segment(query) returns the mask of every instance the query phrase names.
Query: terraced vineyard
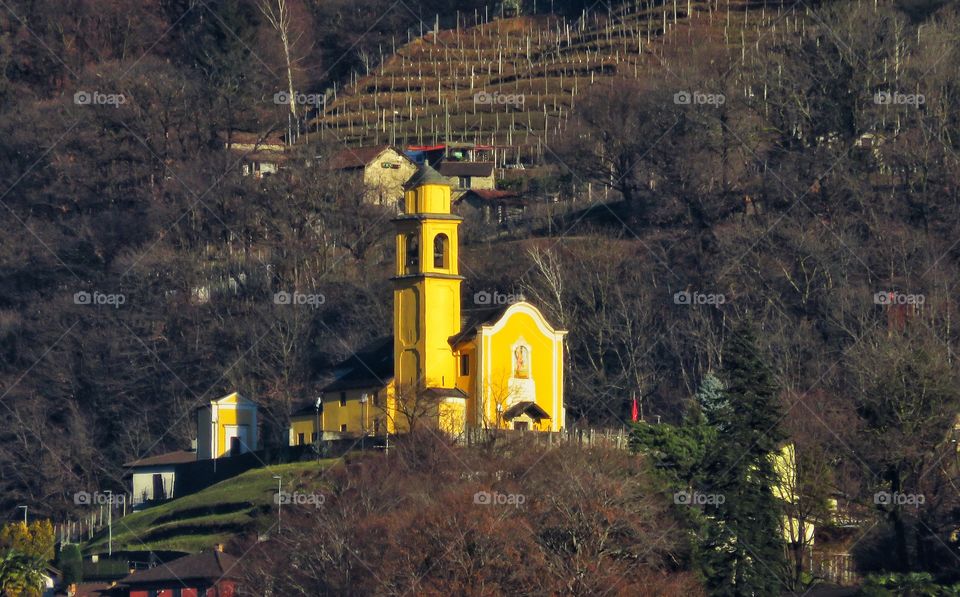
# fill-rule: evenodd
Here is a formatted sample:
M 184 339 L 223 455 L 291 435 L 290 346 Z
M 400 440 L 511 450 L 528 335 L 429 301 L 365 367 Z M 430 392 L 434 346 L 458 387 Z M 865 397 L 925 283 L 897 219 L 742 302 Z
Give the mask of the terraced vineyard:
M 114 523 L 112 541 L 113 551 L 171 551 L 194 552 L 210 548 L 217 543 L 225 543 L 234 537 L 246 533 L 267 531 L 274 523 L 276 508 L 274 498 L 278 486 L 272 475 L 282 475 L 285 480 L 285 490 L 299 490 L 303 487 L 315 489 L 323 485 L 322 479 L 324 470 L 338 461 L 328 460 L 319 464 L 312 462 L 286 464 L 251 470 L 191 495 L 180 498 L 128 515 Z M 108 534 L 105 528 L 82 547 L 85 553 L 104 553 L 107 548 Z
M 565 128 L 578 95 L 593 83 L 616 74 L 643 78 L 655 69 L 679 67 L 694 47 L 744 60 L 762 48 L 757 40 L 798 27 L 804 16 L 791 0 L 726 0 L 674 2 L 652 0 L 626 3 L 618 12 L 584 13 L 574 22 L 550 16 L 520 17 L 496 20 L 465 28 L 434 31 L 413 39 L 364 75 L 353 76 L 350 86 L 333 91 L 319 117 L 306 124 L 313 138 L 336 139 L 353 146 L 382 144 L 415 145 L 460 142 L 497 146 L 497 165 L 538 161 L 543 155 L 545 141 Z

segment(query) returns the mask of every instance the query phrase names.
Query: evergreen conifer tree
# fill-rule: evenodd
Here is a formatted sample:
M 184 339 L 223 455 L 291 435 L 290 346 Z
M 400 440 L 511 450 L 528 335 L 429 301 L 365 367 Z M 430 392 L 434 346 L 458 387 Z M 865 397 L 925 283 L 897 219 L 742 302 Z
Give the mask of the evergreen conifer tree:
M 717 419 L 712 422 L 720 432 L 707 455 L 704 492 L 723 497 L 707 504 L 705 514 L 712 519 L 700 544 L 700 559 L 708 590 L 714 595 L 733 596 L 763 596 L 779 594 L 784 574 L 784 549 L 780 529 L 781 508 L 772 490 L 778 481 L 773 460 L 784 437 L 778 426 L 781 415 L 777 400 L 777 386 L 772 372 L 760 354 L 752 330 L 744 327 L 735 331 L 725 342 L 720 380 L 725 387 L 723 400 L 712 402 L 721 406 L 713 412 Z
M 703 379 L 696 395 L 696 400 L 700 410 L 705 418 L 707 423 L 716 428 L 724 421 L 729 420 L 729 405 L 723 384 L 717 376 L 711 372 L 706 374 Z

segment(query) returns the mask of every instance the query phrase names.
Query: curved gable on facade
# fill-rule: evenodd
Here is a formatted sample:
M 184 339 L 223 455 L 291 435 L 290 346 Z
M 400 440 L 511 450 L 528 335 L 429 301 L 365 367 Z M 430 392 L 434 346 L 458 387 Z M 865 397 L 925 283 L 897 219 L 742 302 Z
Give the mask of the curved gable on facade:
M 536 307 L 526 302 L 519 302 L 509 306 L 493 323 L 480 326 L 477 334 L 479 369 L 478 390 L 482 397 L 482 416 L 488 421 L 496 421 L 496 426 L 556 431 L 564 428 L 563 379 L 563 342 L 567 331 L 554 328 Z
M 567 331 L 553 328 L 543 315 L 540 310 L 530 303 L 525 301 L 521 301 L 513 304 L 507 308 L 496 322 L 483 328 L 490 328 L 490 333 L 496 333 L 508 326 L 511 319 L 515 317 L 525 315 L 533 321 L 542 334 L 553 337 L 561 337 L 566 335 Z

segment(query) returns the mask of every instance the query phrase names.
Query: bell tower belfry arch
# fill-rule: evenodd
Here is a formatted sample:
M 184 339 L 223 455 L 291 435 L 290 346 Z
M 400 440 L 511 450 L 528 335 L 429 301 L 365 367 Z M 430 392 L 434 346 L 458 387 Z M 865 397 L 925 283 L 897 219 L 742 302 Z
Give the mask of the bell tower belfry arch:
M 396 266 L 394 278 L 394 379 L 399 391 L 410 391 L 428 387 L 455 388 L 457 372 L 457 360 L 449 345 L 449 338 L 461 332 L 461 283 L 463 279 L 459 272 L 458 231 L 462 218 L 451 213 L 451 184 L 429 165 L 424 165 L 406 185 L 402 213 L 395 218 Z

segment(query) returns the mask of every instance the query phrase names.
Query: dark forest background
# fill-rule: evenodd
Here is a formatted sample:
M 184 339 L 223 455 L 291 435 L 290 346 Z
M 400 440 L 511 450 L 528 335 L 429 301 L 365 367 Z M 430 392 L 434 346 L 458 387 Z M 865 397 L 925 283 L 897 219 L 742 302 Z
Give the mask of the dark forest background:
M 944 468 L 957 454 L 943 451 L 960 408 L 957 373 L 960 233 L 960 19 L 955 2 L 841 2 L 806 9 L 808 25 L 768 36 L 749 61 L 732 52 L 701 51 L 640 77 L 599 83 L 584 97 L 564 135 L 548 139 L 550 162 L 542 188 L 562 188 L 562 206 L 500 235 L 467 234 L 462 259 L 465 305 L 476 290 L 523 293 L 570 333 L 566 392 L 571 424 L 612 428 L 629 417 L 631 396 L 641 396 L 645 416 L 677 421 L 705 374 L 719 367 L 720 349 L 731 325 L 749 320 L 778 377 L 786 430 L 796 445 L 805 481 L 821 491 L 864 496 L 891 485 L 944 498 L 922 513 L 925 527 L 949 540 L 958 497 Z M 0 511 L 13 518 L 16 503 L 44 504 L 38 515 L 60 516 L 73 507 L 73 492 L 121 486 L 122 461 L 189 445 L 196 405 L 236 389 L 260 402 L 272 429 L 282 429 L 291 408 L 315 397 L 324 369 L 389 328 L 390 213 L 360 201 L 360 188 L 314 159 L 338 148 L 304 145 L 283 175 L 257 180 L 241 176 L 237 155 L 223 149 L 231 131 L 283 132 L 287 114 L 271 100 L 286 81 L 278 39 L 253 0 L 127 2 L 12 1 L 0 14 L 0 389 Z M 413 28 L 483 9 L 484 2 L 327 1 L 297 3 L 296 88 L 321 93 Z M 275 291 L 323 293 L 326 302 L 316 308 L 273 304 Z M 677 105 L 673 94 L 690 89 L 725 95 L 720 106 Z M 77 105 L 77 91 L 124 94 L 122 105 Z M 78 292 L 124 295 L 123 305 L 77 304 Z M 722 304 L 677 304 L 678 291 L 723 297 Z M 922 103 L 876 101 L 884 93 L 923 97 Z M 555 10 L 576 14 L 586 3 L 556 3 Z

